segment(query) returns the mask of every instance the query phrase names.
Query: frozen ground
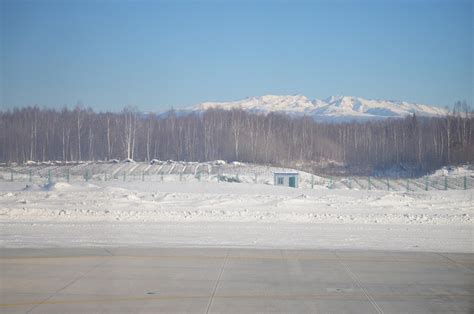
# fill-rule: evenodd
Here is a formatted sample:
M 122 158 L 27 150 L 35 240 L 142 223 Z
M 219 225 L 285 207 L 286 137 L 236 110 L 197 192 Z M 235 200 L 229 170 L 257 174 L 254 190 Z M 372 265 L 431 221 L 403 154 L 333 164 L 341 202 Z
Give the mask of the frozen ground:
M 195 179 L 179 181 L 176 175 L 174 180 L 124 181 L 120 179 L 110 180 L 76 180 L 47 184 L 43 181 L 34 183 L 0 181 L 1 247 L 64 247 L 151 246 L 289 248 L 372 249 L 456 252 L 474 252 L 473 203 L 473 190 L 443 190 L 393 191 L 333 188 L 317 185 L 312 189 L 306 184 L 300 190 L 257 183 L 248 180 L 244 183 L 229 183 Z

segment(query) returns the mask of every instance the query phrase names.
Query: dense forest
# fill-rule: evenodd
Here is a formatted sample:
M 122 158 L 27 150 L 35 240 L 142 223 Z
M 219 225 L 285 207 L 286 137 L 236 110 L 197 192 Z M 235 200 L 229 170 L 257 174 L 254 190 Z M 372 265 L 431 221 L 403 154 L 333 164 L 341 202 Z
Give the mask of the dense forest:
M 457 103 L 450 115 L 438 118 L 423 118 L 412 116 L 406 118 L 358 123 L 316 123 L 309 117 L 292 117 L 278 114 L 258 115 L 239 110 L 228 111 L 213 109 L 197 114 L 177 115 L 173 110 L 164 115 L 144 114 L 128 107 L 117 113 L 97 113 L 90 109 L 81 108 L 57 110 L 30 107 L 0 112 L 0 162 L 7 163 L 33 161 L 71 161 L 123 159 L 128 158 L 143 161 L 154 159 L 166 160 L 205 161 L 218 159 L 288 166 L 322 168 L 331 165 L 346 169 L 358 169 L 364 173 L 397 167 L 406 167 L 423 172 L 430 171 L 445 165 L 470 163 L 474 162 L 474 117 L 465 103 Z

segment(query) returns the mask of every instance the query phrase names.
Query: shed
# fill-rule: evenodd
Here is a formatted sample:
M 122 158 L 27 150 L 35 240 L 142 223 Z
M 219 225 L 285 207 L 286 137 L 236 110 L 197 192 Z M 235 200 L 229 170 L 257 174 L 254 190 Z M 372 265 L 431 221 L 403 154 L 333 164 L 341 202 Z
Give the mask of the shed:
M 296 188 L 298 187 L 299 176 L 299 172 L 275 172 L 274 175 L 274 185 L 285 186 Z

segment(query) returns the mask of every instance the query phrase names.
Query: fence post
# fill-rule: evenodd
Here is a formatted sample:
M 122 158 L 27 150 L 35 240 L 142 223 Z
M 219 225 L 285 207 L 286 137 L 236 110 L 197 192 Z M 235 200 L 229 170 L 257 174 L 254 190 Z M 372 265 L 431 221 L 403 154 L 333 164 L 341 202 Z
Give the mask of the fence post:
M 51 170 L 48 170 L 48 183 L 51 184 L 52 182 L 51 174 Z
M 406 188 L 407 192 L 411 191 L 410 190 L 409 185 L 409 180 L 407 177 Z
M 312 175 L 311 178 L 311 188 L 314 189 L 314 175 Z
M 85 177 L 86 182 L 90 181 L 89 180 L 89 170 L 86 170 Z
M 201 173 L 198 173 L 197 176 L 199 183 L 201 180 Z
M 448 188 L 448 178 L 449 177 L 445 176 L 444 185 L 444 189 L 447 190 Z
M 464 190 L 468 189 L 467 188 L 467 176 L 464 176 Z
M 163 183 L 164 180 L 163 173 L 161 173 L 161 180 Z
M 236 176 L 237 183 L 238 182 L 240 182 L 239 175 L 238 173 Z
M 371 178 L 372 177 L 368 176 L 368 190 L 371 190 Z
M 67 179 L 68 184 L 70 181 L 70 169 L 67 169 L 67 175 L 66 173 Z
M 387 178 L 387 190 L 390 191 L 390 185 L 389 178 Z
M 350 177 L 348 178 L 349 184 L 349 189 L 352 189 L 352 177 Z
M 32 170 L 29 170 L 29 182 L 32 182 Z
M 428 191 L 429 189 L 429 178 L 427 177 L 425 177 L 425 190 Z

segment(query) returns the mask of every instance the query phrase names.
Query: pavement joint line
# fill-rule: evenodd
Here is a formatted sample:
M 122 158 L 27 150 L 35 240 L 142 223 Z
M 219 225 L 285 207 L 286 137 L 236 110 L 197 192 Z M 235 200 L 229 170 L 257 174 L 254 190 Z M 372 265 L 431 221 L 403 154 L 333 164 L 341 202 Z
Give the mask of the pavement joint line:
M 220 279 L 224 271 L 227 261 L 227 257 L 229 253 L 229 249 L 227 249 L 226 252 L 226 258 L 224 261 L 222 266 L 214 288 L 213 292 L 211 296 L 206 310 L 206 314 L 208 314 L 212 304 L 214 298 L 220 281 Z
M 43 304 L 62 291 L 76 282 L 95 269 L 104 264 L 108 261 L 106 260 L 94 265 L 90 268 L 82 273 L 77 277 L 68 282 L 67 284 L 56 291 L 50 295 L 45 299 L 39 302 L 33 306 L 29 309 L 28 309 L 26 313 L 29 313 L 42 304 Z
M 114 255 L 109 249 L 105 248 L 103 248 L 105 252 L 107 252 L 110 256 L 114 256 Z
M 344 268 L 348 274 L 356 284 L 363 292 L 367 299 L 368 299 L 375 309 L 379 314 L 383 314 L 384 312 L 383 311 L 367 290 L 361 283 L 359 279 L 350 269 L 346 264 L 345 265 L 341 259 L 340 258 L 339 262 Z M 339 258 L 339 253 L 338 255 L 336 251 L 335 253 Z
M 5 261 L 10 260 L 58 259 L 68 259 L 107 258 L 127 258 L 172 259 L 208 259 L 251 260 L 279 260 L 294 259 L 303 260 L 326 261 L 338 261 L 340 260 L 352 262 L 378 262 L 401 263 L 405 262 L 412 263 L 426 263 L 428 261 L 423 259 L 407 259 L 385 258 L 369 258 L 365 259 L 361 258 L 350 258 L 342 257 L 336 258 L 318 257 L 296 256 L 290 256 L 280 257 L 276 256 L 272 257 L 266 256 L 198 256 L 200 255 L 192 256 L 155 256 L 147 255 L 143 256 L 135 255 L 81 255 L 76 256 L 36 256 L 0 257 L 0 261 L 5 260 Z M 453 260 L 450 259 L 445 261 L 429 261 L 429 264 L 451 264 Z M 456 264 L 464 265 L 465 264 L 470 265 L 474 264 L 474 262 L 464 262 L 454 261 Z
M 448 256 L 445 256 L 445 255 L 441 253 L 436 253 L 439 255 L 445 258 L 450 261 L 456 265 L 460 265 L 463 269 L 471 273 L 474 273 L 474 270 L 471 269 L 465 266 L 464 264 L 473 264 L 474 266 L 474 261 L 472 262 L 464 262 L 466 263 L 459 262 L 455 260 L 454 260 Z M 474 260 L 474 255 L 473 258 Z
M 35 305 L 74 304 L 101 303 L 129 301 L 152 301 L 169 300 L 192 299 L 200 299 L 212 297 L 211 295 L 170 295 L 166 296 L 126 296 L 114 297 L 112 296 L 104 298 L 57 300 L 51 300 L 37 301 L 0 304 L 0 306 L 5 308 L 12 307 Z M 335 293 L 319 294 L 262 294 L 258 295 L 254 294 L 250 295 L 215 295 L 214 298 L 219 299 L 241 299 L 245 298 L 252 299 L 293 299 L 348 300 L 354 300 L 367 299 L 366 293 L 351 293 L 347 294 Z M 465 298 L 473 298 L 474 294 L 459 294 L 455 295 L 449 294 L 432 294 L 428 295 L 418 294 L 374 294 L 373 297 L 385 300 L 406 300 L 406 298 L 417 299 L 437 298 L 442 297 Z

